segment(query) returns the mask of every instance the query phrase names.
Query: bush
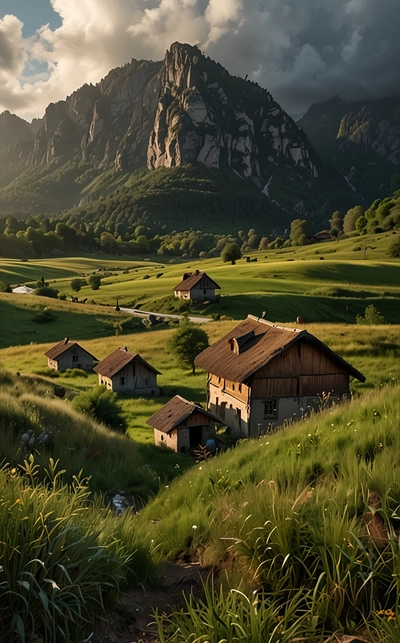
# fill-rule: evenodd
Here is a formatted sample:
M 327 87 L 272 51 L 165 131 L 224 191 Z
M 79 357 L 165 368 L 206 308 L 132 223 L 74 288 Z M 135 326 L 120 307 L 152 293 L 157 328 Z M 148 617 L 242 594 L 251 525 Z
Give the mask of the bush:
M 58 298 L 58 295 L 59 291 L 50 287 L 45 286 L 36 289 L 33 294 L 35 295 L 47 297 L 52 298 Z
M 125 431 L 127 425 L 125 420 L 122 415 L 122 411 L 117 399 L 117 393 L 109 391 L 103 386 L 97 386 L 84 392 L 83 392 L 72 400 L 72 406 L 78 411 L 86 414 L 114 429 Z
M 395 258 L 400 258 L 400 239 L 397 239 L 390 245 L 389 250 L 389 256 Z
M 0 292 L 8 292 L 8 293 L 12 292 L 12 290 L 11 286 L 7 283 L 3 281 L 0 281 Z
M 101 279 L 99 275 L 93 274 L 88 277 L 87 281 L 88 285 L 93 289 L 91 290 L 98 290 L 100 287 L 101 283 Z
M 46 323 L 50 322 L 55 321 L 56 317 L 56 315 L 50 310 L 44 309 L 44 310 L 37 314 L 33 321 L 37 323 Z
M 365 313 L 364 317 L 357 315 L 356 318 L 356 323 L 363 325 L 380 325 L 385 323 L 384 317 L 376 308 L 373 304 L 370 305 L 365 308 Z
M 75 278 L 71 280 L 70 285 L 71 289 L 75 292 L 79 292 L 80 291 L 82 286 L 85 285 L 86 282 L 78 278 Z

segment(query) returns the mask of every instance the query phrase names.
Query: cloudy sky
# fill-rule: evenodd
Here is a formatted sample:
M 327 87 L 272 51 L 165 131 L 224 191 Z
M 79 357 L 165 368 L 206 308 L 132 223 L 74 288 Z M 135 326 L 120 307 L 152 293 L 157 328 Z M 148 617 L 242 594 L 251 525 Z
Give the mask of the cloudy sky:
M 6 109 L 28 120 L 42 116 L 48 103 L 62 99 L 86 82 L 96 83 L 112 68 L 128 62 L 133 58 L 161 60 L 172 42 L 177 41 L 198 45 L 203 52 L 219 62 L 234 74 L 251 78 L 269 90 L 277 101 L 292 115 L 302 114 L 313 102 L 323 101 L 338 93 L 347 98 L 400 94 L 400 0 L 0 0 L 0 112 Z

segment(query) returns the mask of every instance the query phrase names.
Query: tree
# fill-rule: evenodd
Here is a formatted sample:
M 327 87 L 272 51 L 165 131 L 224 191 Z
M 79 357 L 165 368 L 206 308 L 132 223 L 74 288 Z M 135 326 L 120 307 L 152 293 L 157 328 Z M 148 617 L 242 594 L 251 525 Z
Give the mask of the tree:
M 331 225 L 330 233 L 334 236 L 337 237 L 340 235 L 338 234 L 343 232 L 343 216 L 341 212 L 340 211 L 337 211 L 333 212 L 332 217 L 329 221 Z
M 180 326 L 170 339 L 168 343 L 168 347 L 178 358 L 184 365 L 192 368 L 192 373 L 195 374 L 195 365 L 194 363 L 195 357 L 209 346 L 208 335 L 205 331 L 187 320 L 184 320 Z
M 224 262 L 229 262 L 229 260 L 233 266 L 235 264 L 236 260 L 240 259 L 242 255 L 239 246 L 234 242 L 227 244 L 223 249 L 221 253 L 221 257 Z
M 99 275 L 93 274 L 87 278 L 87 281 L 92 290 L 98 290 L 100 287 L 101 283 L 101 279 Z
M 301 246 L 305 245 L 307 233 L 307 220 L 294 219 L 291 224 L 290 235 L 290 239 L 293 246 Z
M 380 325 L 385 323 L 384 317 L 373 304 L 366 307 L 364 317 L 357 315 L 356 318 L 356 323 L 363 325 Z
M 82 286 L 82 280 L 78 278 L 76 278 L 71 280 L 70 285 L 71 289 L 75 292 L 79 292 Z
M 356 227 L 356 222 L 359 217 L 364 216 L 365 210 L 362 206 L 358 205 L 348 210 L 343 220 L 343 229 L 345 234 L 354 231 Z

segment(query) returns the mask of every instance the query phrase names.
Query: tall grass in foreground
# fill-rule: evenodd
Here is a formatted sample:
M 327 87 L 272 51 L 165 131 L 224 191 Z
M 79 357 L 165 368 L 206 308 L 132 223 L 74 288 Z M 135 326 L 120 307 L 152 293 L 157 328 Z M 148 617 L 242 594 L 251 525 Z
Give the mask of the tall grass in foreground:
M 376 629 L 383 612 L 393 614 L 393 620 L 385 620 L 389 640 L 399 623 L 400 578 L 400 481 L 399 386 L 384 389 L 315 415 L 275 434 L 244 442 L 219 457 L 199 463 L 143 510 L 139 520 L 157 519 L 152 531 L 165 555 L 187 557 L 187 548 L 204 563 L 226 571 L 220 579 L 226 590 L 221 611 L 227 614 L 230 590 L 234 587 L 249 596 L 253 590 L 265 604 L 265 608 L 288 606 L 300 591 L 310 597 L 308 616 L 314 618 L 315 633 L 321 636 L 338 630 L 351 634 L 361 627 Z M 204 619 L 204 604 L 192 602 L 190 609 L 205 623 L 203 629 L 199 626 L 192 638 L 171 637 L 171 641 L 212 640 L 213 630 Z M 173 620 L 177 631 L 187 617 L 177 613 Z M 373 503 L 370 494 L 376 494 L 380 502 Z
M 44 484 L 37 481 L 38 469 L 32 458 L 19 470 L 4 465 L 0 470 L 0 643 L 24 642 L 35 635 L 47 643 L 62 642 L 75 643 L 92 630 L 95 621 L 115 596 L 121 585 L 127 582 L 145 582 L 152 573 L 149 550 L 136 541 L 132 515 L 128 514 L 120 521 L 99 502 L 89 502 L 89 490 L 85 481 L 76 476 L 70 486 L 62 481 L 63 471 L 57 471 L 57 464 L 50 460 Z

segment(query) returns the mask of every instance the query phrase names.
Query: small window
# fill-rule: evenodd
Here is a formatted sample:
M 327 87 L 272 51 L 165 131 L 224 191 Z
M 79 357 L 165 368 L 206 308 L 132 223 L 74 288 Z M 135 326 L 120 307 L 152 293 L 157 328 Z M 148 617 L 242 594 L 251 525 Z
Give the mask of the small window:
M 203 294 L 206 294 L 206 290 L 203 290 Z
M 264 419 L 270 419 L 277 418 L 278 415 L 277 410 L 277 399 L 276 399 L 271 398 L 264 401 Z
M 121 376 L 120 381 L 120 383 L 122 386 L 125 385 L 125 377 L 123 376 Z
M 239 383 L 238 388 L 239 393 L 243 392 L 242 391 L 242 385 L 240 384 Z
M 75 364 L 76 363 L 78 362 L 78 355 L 73 355 L 72 360 Z

